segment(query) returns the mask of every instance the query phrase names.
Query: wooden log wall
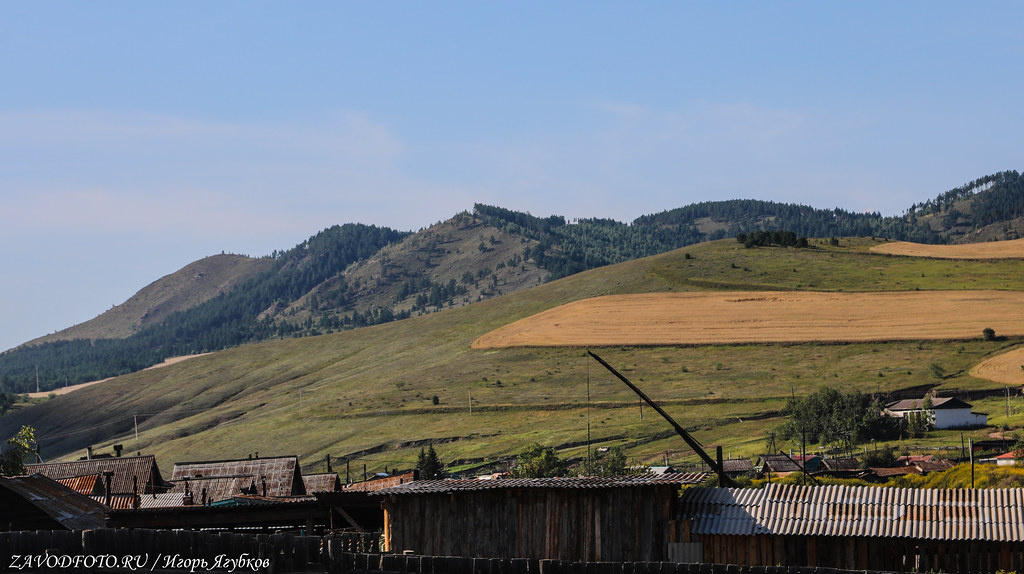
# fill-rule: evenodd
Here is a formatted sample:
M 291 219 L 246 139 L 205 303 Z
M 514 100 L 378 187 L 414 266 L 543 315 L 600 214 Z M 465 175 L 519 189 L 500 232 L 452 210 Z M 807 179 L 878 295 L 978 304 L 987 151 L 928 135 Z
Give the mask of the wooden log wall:
M 856 538 L 781 536 L 758 535 L 754 536 L 703 535 L 701 539 L 703 560 L 716 563 L 756 566 L 771 565 L 804 566 L 853 570 L 875 570 L 891 572 L 941 572 L 953 574 L 1024 571 L 1024 542 L 919 540 L 884 538 Z

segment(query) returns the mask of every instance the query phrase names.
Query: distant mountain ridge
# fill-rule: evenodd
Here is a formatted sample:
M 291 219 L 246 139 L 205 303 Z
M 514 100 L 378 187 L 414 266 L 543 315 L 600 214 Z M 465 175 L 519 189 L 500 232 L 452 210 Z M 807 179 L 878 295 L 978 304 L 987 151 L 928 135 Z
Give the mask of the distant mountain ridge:
M 37 367 L 41 389 L 133 372 L 173 356 L 211 351 L 268 339 L 305 336 L 377 324 L 485 300 L 589 269 L 656 254 L 702 242 L 760 230 L 787 230 L 806 237 L 872 236 L 925 243 L 946 243 L 1019 238 L 1024 224 L 1024 179 L 1014 170 L 986 176 L 911 207 L 900 217 L 752 200 L 704 202 L 641 217 L 628 224 L 606 219 L 567 219 L 563 216 L 540 217 L 483 204 L 415 233 L 359 224 L 345 224 L 324 230 L 290 250 L 259 258 L 230 255 L 213 256 L 196 262 L 149 285 L 132 298 L 92 320 L 0 354 L 0 392 L 34 391 Z

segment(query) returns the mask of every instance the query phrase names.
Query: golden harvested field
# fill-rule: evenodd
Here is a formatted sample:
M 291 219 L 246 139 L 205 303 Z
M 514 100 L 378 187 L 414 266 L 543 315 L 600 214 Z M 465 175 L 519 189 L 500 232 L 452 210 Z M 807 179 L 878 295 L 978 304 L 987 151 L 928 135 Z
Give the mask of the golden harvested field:
M 970 370 L 970 375 L 979 378 L 985 379 L 1004 384 L 1018 386 L 1024 384 L 1024 348 L 1020 348 L 998 355 L 984 361 Z
M 999 291 L 911 291 L 864 293 L 806 292 L 752 292 L 662 293 L 602 296 L 566 304 L 512 323 L 490 332 L 472 342 L 475 348 L 539 346 L 682 345 L 751 343 L 850 342 L 934 339 L 939 340 L 982 338 L 984 328 L 991 328 L 999 335 L 1024 335 L 1024 293 Z
M 1024 239 L 969 244 L 949 245 L 931 245 L 903 242 L 891 242 L 872 247 L 870 251 L 881 253 L 896 255 L 950 259 L 1001 259 L 1024 258 Z

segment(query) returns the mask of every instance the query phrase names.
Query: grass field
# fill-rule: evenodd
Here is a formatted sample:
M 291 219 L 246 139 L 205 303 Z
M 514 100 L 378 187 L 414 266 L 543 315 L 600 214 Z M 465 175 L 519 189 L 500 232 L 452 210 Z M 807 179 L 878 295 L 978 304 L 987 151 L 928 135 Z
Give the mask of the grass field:
M 1003 241 L 952 245 L 928 245 L 905 242 L 894 242 L 873 247 L 872 251 L 885 254 L 932 258 L 953 259 L 1004 259 L 1009 258 L 1024 259 L 1024 239 Z
M 971 376 L 990 380 L 999 383 L 1019 387 L 1024 386 L 1024 348 L 1019 348 L 987 359 L 972 368 L 970 372 Z
M 527 346 L 689 345 L 752 343 L 859 342 L 870 341 L 967 339 L 981 336 L 985 327 L 1011 337 L 1024 335 L 1024 293 L 999 291 L 915 291 L 869 293 L 763 292 L 665 293 L 605 296 L 573 302 L 506 325 L 473 341 L 474 348 Z
M 9 436 L 24 424 L 36 426 L 44 458 L 77 457 L 87 444 L 102 451 L 119 442 L 127 452 L 155 453 L 165 474 L 176 461 L 245 458 L 248 453 L 298 455 L 305 471 L 323 471 L 325 454 L 349 459 L 353 475 L 413 465 L 420 448 L 432 442 L 444 461 L 462 466 L 503 461 L 533 440 L 556 447 L 564 457 L 585 454 L 588 432 L 593 446 L 623 445 L 636 460 L 678 464 L 697 460 L 663 421 L 639 403 L 629 390 L 576 347 L 473 348 L 472 341 L 509 324 L 577 301 L 627 294 L 752 292 L 745 298 L 816 293 L 944 293 L 974 296 L 969 290 L 999 291 L 1011 296 L 1024 291 L 1024 262 L 1015 259 L 955 260 L 895 256 L 871 252 L 882 240 L 842 239 L 838 247 L 819 243 L 812 249 L 747 249 L 733 240 L 697 245 L 675 252 L 585 272 L 520 293 L 422 317 L 342 333 L 245 346 L 122 377 L 0 417 L 0 435 Z M 1023 338 L 981 322 L 967 327 L 963 338 L 877 342 L 660 345 L 607 344 L 593 349 L 656 400 L 710 449 L 720 444 L 729 456 L 753 456 L 765 449 L 765 434 L 781 422 L 778 414 L 788 397 L 812 392 L 825 385 L 871 393 L 913 388 L 1003 389 L 1003 385 L 972 374 L 971 368 L 1022 345 Z M 998 398 L 978 401 L 998 425 L 1024 425 L 1024 407 L 1000 415 Z M 960 434 L 936 433 L 920 443 L 927 447 L 960 440 Z M 982 328 L 991 327 L 1006 339 L 982 341 Z M 989 430 L 967 435 L 982 438 Z

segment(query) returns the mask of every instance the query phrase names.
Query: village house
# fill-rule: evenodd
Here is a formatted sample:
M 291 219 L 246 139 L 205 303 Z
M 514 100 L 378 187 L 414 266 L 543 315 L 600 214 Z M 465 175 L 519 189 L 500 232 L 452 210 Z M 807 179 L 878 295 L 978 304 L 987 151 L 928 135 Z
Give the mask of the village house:
M 87 496 L 110 507 L 137 508 L 143 505 L 143 499 L 148 506 L 158 499 L 160 506 L 173 504 L 164 495 L 171 485 L 164 481 L 153 455 L 91 457 L 91 451 L 88 459 L 75 461 L 26 464 L 26 474 L 39 474 L 50 478 L 74 491 Z
M 171 476 L 172 492 L 184 492 L 188 504 L 206 504 L 225 500 L 240 495 L 248 495 L 284 499 L 307 495 L 298 460 L 296 455 L 261 458 L 257 456 L 245 459 L 198 462 L 176 462 Z
M 931 399 L 932 405 L 930 411 L 934 428 L 939 429 L 971 428 L 987 426 L 987 415 L 982 413 L 972 413 L 972 405 L 956 398 L 950 397 L 938 397 Z M 925 399 L 905 399 L 886 405 L 886 413 L 891 416 L 906 418 L 921 416 L 928 416 L 924 408 Z
M 302 476 L 305 492 L 311 495 L 316 493 L 341 491 L 342 486 L 338 474 L 333 472 L 324 473 L 306 474 Z

